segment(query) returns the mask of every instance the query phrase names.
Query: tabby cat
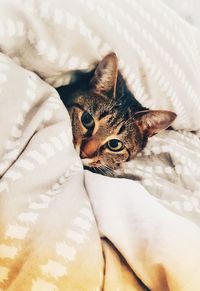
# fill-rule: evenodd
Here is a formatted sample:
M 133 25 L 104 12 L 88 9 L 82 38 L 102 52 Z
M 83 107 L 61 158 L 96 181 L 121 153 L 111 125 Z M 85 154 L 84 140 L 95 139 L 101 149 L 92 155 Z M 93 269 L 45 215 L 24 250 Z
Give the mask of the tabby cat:
M 69 112 L 71 120 L 73 132 L 73 140 L 75 148 L 79 154 L 85 167 L 92 171 L 110 175 L 115 170 L 120 168 L 125 162 L 133 159 L 146 145 L 148 138 L 169 127 L 176 117 L 176 114 L 170 111 L 158 110 L 149 110 L 140 104 L 129 90 L 124 79 L 118 69 L 118 61 L 115 53 L 110 53 L 101 60 L 93 71 L 86 73 L 82 73 L 76 74 L 76 81 L 67 86 L 60 87 L 58 91 L 63 101 Z

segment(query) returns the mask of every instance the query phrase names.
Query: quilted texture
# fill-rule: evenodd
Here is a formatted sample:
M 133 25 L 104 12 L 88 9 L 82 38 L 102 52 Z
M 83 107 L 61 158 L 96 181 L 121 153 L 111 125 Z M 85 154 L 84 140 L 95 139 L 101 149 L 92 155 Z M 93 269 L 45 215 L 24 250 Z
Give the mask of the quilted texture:
M 0 163 L 0 290 L 38 291 L 67 290 L 134 290 L 162 290 L 189 291 L 198 290 L 200 285 L 199 254 L 200 232 L 199 228 L 200 198 L 200 144 L 199 135 L 200 113 L 199 86 L 199 31 L 158 0 L 118 0 L 114 1 L 82 0 L 72 1 L 56 0 L 41 1 L 37 0 L 0 0 Z M 152 108 L 169 109 L 175 111 L 178 117 L 173 126 L 175 131 L 166 131 L 152 138 L 143 152 L 132 162 L 126 165 L 125 171 L 142 177 L 141 183 L 127 180 L 114 179 L 84 172 L 80 160 L 73 147 L 70 120 L 67 112 L 54 88 L 70 81 L 74 69 L 90 69 L 97 60 L 110 51 L 115 51 L 118 55 L 120 68 L 136 98 L 145 106 Z

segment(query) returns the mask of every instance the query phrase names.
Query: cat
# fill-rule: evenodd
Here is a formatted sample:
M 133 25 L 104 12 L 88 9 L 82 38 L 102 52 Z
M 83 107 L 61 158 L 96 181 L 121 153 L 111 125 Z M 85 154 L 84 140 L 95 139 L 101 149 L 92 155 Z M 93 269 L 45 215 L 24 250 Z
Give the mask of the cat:
M 75 81 L 68 85 L 57 89 L 62 100 L 69 112 L 71 120 L 73 135 L 73 140 L 76 151 L 78 152 L 85 168 L 95 172 L 113 176 L 114 172 L 122 167 L 124 163 L 133 159 L 140 152 L 141 152 L 147 143 L 148 138 L 169 127 L 176 117 L 174 112 L 163 110 L 150 110 L 142 106 L 135 98 L 128 88 L 126 83 L 122 75 L 118 69 L 118 60 L 115 53 L 110 53 L 103 58 L 91 72 L 77 72 Z

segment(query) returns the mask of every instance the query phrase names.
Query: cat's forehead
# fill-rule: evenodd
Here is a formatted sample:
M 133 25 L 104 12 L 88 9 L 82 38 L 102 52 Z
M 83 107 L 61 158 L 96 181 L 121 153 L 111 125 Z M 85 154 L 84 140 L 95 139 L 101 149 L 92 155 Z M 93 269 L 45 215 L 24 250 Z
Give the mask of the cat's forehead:
M 78 97 L 78 102 L 85 111 L 87 111 L 106 128 L 110 127 L 112 129 L 117 128 L 119 132 L 117 133 L 122 134 L 122 133 L 126 134 L 127 129 L 130 135 L 134 134 L 135 128 L 134 110 L 129 102 L 124 103 L 119 100 L 115 100 L 112 98 L 108 98 L 108 96 L 96 94 L 92 92 L 87 92 L 87 94 L 82 93 Z
M 90 94 L 80 94 L 78 97 L 78 101 L 79 105 L 81 105 L 84 110 L 89 112 L 93 117 L 98 119 L 101 120 L 105 120 L 109 125 L 114 126 L 118 126 L 120 122 L 124 122 L 129 123 L 134 121 L 134 115 L 132 111 L 130 106 L 125 105 L 104 95 L 98 95 L 91 92 Z

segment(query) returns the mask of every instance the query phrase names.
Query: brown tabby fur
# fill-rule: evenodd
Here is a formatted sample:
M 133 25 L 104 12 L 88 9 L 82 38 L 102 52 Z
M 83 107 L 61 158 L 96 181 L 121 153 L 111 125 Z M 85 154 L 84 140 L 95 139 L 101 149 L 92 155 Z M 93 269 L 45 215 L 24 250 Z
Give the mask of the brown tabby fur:
M 74 145 L 81 158 L 84 165 L 91 170 L 109 175 L 115 170 L 120 168 L 125 162 L 133 159 L 145 146 L 149 137 L 168 127 L 173 122 L 176 117 L 175 113 L 169 111 L 159 110 L 149 110 L 145 108 L 139 103 L 128 89 L 126 84 L 121 74 L 118 70 L 118 62 L 115 53 L 110 53 L 101 60 L 94 71 L 83 74 L 80 80 L 68 86 L 63 90 L 62 88 L 58 89 L 61 98 L 69 111 L 72 124 Z M 81 119 L 84 112 L 87 112 L 93 119 L 94 124 L 93 128 L 86 128 Z M 108 146 L 108 141 L 118 139 L 123 145 L 122 149 L 118 151 L 111 150 Z

